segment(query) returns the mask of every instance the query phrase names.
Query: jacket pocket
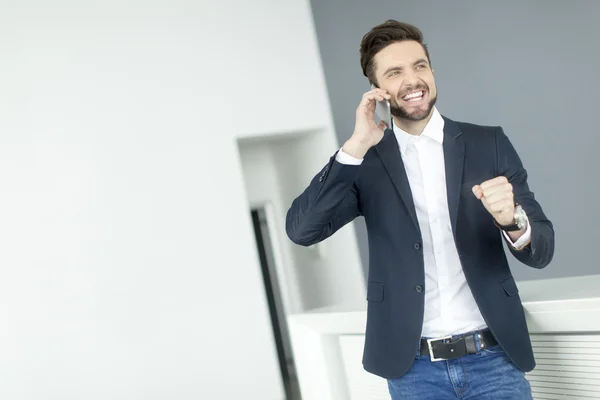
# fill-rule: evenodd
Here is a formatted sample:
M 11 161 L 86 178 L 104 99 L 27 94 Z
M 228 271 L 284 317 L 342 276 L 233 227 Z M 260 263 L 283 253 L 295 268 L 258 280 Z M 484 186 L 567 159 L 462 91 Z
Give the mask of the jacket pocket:
M 501 283 L 505 291 L 508 296 L 512 296 L 516 295 L 519 291 L 515 281 L 513 277 L 512 276 L 503 280 Z
M 384 285 L 381 283 L 374 282 L 370 282 L 368 283 L 367 294 L 367 301 L 372 302 L 381 302 L 383 301 L 384 291 Z

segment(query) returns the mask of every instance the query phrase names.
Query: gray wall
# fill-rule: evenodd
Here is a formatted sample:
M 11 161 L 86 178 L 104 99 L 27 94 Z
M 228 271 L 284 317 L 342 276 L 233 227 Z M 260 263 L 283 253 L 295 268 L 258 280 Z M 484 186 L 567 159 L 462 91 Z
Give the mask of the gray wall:
M 597 118 L 600 88 L 599 72 L 600 1 L 561 1 L 400 1 L 312 0 L 315 21 L 339 143 L 343 143 L 353 132 L 355 109 L 363 93 L 369 89 L 359 65 L 359 45 L 363 35 L 372 27 L 390 18 L 411 23 L 422 29 L 429 47 L 439 93 L 437 106 L 441 113 L 455 120 L 491 125 L 501 125 L 517 149 L 529 174 L 530 187 L 555 226 L 556 236 L 556 254 L 551 265 L 540 271 L 526 267 L 509 256 L 515 277 L 520 280 L 595 274 L 600 273 L 598 259 L 600 219 L 600 202 L 598 157 L 600 144 Z M 366 270 L 368 257 L 366 232 L 363 218 L 356 221 L 361 256 Z

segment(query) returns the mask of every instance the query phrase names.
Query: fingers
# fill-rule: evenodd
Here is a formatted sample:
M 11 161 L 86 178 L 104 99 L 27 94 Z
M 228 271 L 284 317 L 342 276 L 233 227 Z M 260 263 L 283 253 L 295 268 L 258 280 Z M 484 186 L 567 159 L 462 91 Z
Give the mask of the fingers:
M 383 89 L 375 88 L 377 89 L 373 89 L 363 94 L 363 98 L 366 96 L 374 95 L 378 95 L 386 98 L 387 99 L 391 99 L 391 95 L 389 95 L 387 91 Z
M 508 179 L 507 178 L 503 176 L 499 176 L 499 177 L 494 178 L 481 183 L 481 186 L 484 190 L 491 187 L 508 183 Z
M 382 95 L 378 94 L 371 94 L 369 95 L 365 95 L 361 101 L 359 105 L 359 107 L 366 107 L 370 105 L 374 105 L 376 101 L 383 101 L 387 99 Z
M 500 195 L 504 193 L 512 193 L 513 189 L 512 185 L 508 181 L 505 177 L 499 177 L 486 181 L 479 185 L 477 185 L 480 189 L 484 197 L 491 197 L 495 195 Z
M 476 198 L 483 201 L 485 206 L 492 212 L 500 212 L 503 210 L 514 206 L 514 196 L 512 184 L 509 183 L 506 177 L 501 176 L 484 182 L 482 184 L 473 186 L 472 191 Z
M 391 97 L 387 92 L 387 91 L 380 89 L 374 89 L 364 94 L 361 103 L 361 105 L 368 105 L 370 102 L 375 101 L 382 101 L 391 99 Z
M 472 190 L 477 199 L 481 200 L 482 203 L 486 210 L 498 221 L 509 221 L 513 218 L 515 206 L 513 188 L 506 177 L 501 176 L 484 182 L 479 185 L 473 186 Z
M 512 199 L 505 199 L 493 202 L 490 202 L 485 196 L 482 201 L 485 207 L 493 214 L 498 214 L 503 212 L 512 210 L 514 208 L 514 204 Z
M 473 192 L 477 199 L 481 200 L 483 196 L 483 191 L 480 185 L 475 185 L 472 189 Z
M 364 94 L 362 99 L 357 109 L 357 115 L 364 114 L 369 115 L 375 112 L 375 105 L 376 101 L 383 101 L 392 97 L 384 90 L 380 89 L 374 89 Z
M 514 196 L 512 190 L 499 190 L 491 193 L 487 193 L 484 191 L 483 197 L 486 199 L 489 204 L 492 204 L 498 202 L 506 201 L 510 201 L 514 202 Z

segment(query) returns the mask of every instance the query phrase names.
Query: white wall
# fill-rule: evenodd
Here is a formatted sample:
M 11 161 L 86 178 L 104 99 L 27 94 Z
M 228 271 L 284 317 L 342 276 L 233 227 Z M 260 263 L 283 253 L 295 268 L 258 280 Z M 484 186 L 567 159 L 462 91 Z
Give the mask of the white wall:
M 292 245 L 291 250 L 295 258 L 298 270 L 304 272 L 301 276 L 305 283 L 303 291 L 303 310 L 366 301 L 366 285 L 357 245 L 353 222 L 345 226 L 328 239 L 318 244 L 318 254 L 315 256 L 315 249 Z M 329 160 L 335 149 L 331 149 L 323 143 L 326 132 L 318 132 L 293 141 L 279 141 L 272 144 L 274 159 L 279 168 L 277 175 L 290 177 L 286 179 L 279 179 L 284 204 L 291 204 L 293 199 L 324 166 Z
M 176 0 L 118 2 L 111 0 L 101 2 L 2 0 L 0 21 L 0 398 L 13 400 L 32 399 L 283 399 L 283 394 L 255 248 L 235 137 L 332 125 L 309 8 L 306 0 L 193 2 Z M 331 132 L 330 146 L 336 146 Z
M 315 170 L 310 164 L 316 161 L 323 163 L 327 161 L 329 154 L 319 150 L 327 139 L 324 131 L 295 135 L 287 135 L 240 142 L 240 152 L 248 199 L 252 205 L 270 204 L 273 214 L 273 244 L 285 309 L 289 313 L 297 313 L 316 308 L 357 302 L 364 299 L 365 284 L 355 240 L 355 234 L 352 225 L 347 225 L 326 241 L 308 248 L 295 245 L 287 237 L 285 231 L 285 217 L 292 200 L 304 189 L 310 179 L 321 169 L 322 165 L 317 165 Z

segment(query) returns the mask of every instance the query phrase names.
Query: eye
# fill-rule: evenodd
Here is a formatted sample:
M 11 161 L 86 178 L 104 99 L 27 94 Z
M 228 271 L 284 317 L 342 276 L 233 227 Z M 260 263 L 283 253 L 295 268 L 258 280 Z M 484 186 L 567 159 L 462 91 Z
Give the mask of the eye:
M 417 71 L 418 70 L 422 70 L 426 68 L 426 65 L 424 64 L 420 64 L 416 66 Z
M 390 77 L 400 74 L 400 72 L 398 71 L 394 71 L 392 72 L 387 76 Z

